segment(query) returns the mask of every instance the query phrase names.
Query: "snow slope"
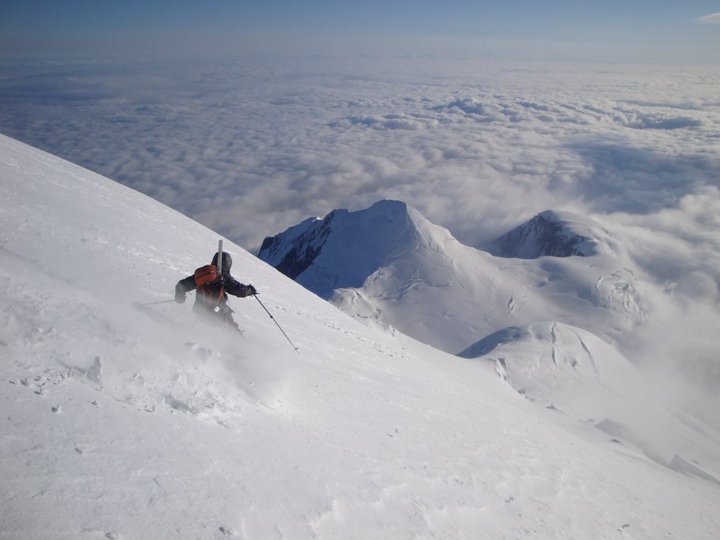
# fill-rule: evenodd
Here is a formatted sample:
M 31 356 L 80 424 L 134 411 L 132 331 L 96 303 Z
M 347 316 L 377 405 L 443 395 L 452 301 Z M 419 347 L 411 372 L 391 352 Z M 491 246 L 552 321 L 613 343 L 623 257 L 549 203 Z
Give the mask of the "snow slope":
M 253 298 L 230 300 L 246 338 L 198 325 L 188 305 L 158 304 L 138 309 L 135 303 L 170 299 L 175 282 L 211 257 L 218 235 L 142 195 L 57 158 L 0 135 L 0 404 L 0 539 L 270 538 L 714 538 L 720 530 L 720 486 L 694 473 L 691 458 L 679 455 L 671 469 L 583 423 L 558 421 L 558 412 L 533 406 L 497 377 L 493 363 L 450 356 L 399 334 L 382 333 L 359 323 L 225 239 L 237 279 L 257 286 L 265 303 L 301 349 L 295 353 Z
M 415 209 L 397 201 L 381 201 L 367 209 L 355 212 L 336 210 L 322 220 L 309 221 L 265 241 L 259 257 L 282 271 L 293 268 L 289 275 L 320 296 L 330 299 L 343 310 L 362 319 L 377 321 L 448 352 L 457 353 L 486 336 L 505 327 L 529 324 L 536 321 L 555 320 L 585 328 L 610 341 L 621 339 L 644 318 L 643 302 L 634 271 L 621 259 L 614 256 L 612 239 L 589 218 L 546 212 L 494 244 L 505 255 L 545 255 L 544 248 L 556 253 L 582 251 L 587 257 L 541 257 L 530 260 L 495 257 L 486 252 L 461 244 L 445 229 L 429 222 Z
M 593 425 L 612 437 L 614 442 L 634 448 L 664 466 L 674 467 L 673 460 L 697 464 L 698 471 L 711 470 L 715 475 L 706 471 L 701 475 L 720 485 L 720 440 L 705 426 L 679 409 L 671 407 L 652 391 L 631 363 L 611 346 L 587 331 L 567 325 L 554 323 L 533 323 L 525 327 L 506 328 L 487 337 L 460 354 L 464 357 L 490 360 L 495 364 L 499 375 L 521 394 L 537 404 L 557 412 L 571 421 Z M 708 434 L 715 443 L 708 445 Z

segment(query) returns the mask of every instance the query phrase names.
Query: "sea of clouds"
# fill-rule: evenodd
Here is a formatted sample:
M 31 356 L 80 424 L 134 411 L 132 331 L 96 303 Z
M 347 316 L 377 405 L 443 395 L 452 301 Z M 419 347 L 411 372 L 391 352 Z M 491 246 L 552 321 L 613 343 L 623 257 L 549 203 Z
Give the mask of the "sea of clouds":
M 0 131 L 115 179 L 163 202 L 256 251 L 263 240 L 308 217 L 323 216 L 334 208 L 362 209 L 383 198 L 400 199 L 418 208 L 430 221 L 445 226 L 463 243 L 479 246 L 545 209 L 569 210 L 595 216 L 629 247 L 627 255 L 648 273 L 665 296 L 653 306 L 658 324 L 646 328 L 656 335 L 642 341 L 646 358 L 650 340 L 658 342 L 658 355 L 676 367 L 671 355 L 687 356 L 682 365 L 696 380 L 720 380 L 716 323 L 720 304 L 720 76 L 718 68 L 592 64 L 500 63 L 470 60 L 341 58 L 325 57 L 133 63 L 5 63 L 0 78 Z
M 361 209 L 380 199 L 394 197 L 414 205 L 432 221 L 447 227 L 463 242 L 476 246 L 543 210 L 561 207 L 598 213 L 645 215 L 679 207 L 685 196 L 715 198 L 720 168 L 720 73 L 716 69 L 595 65 L 501 64 L 467 61 L 308 58 L 288 60 L 126 64 L 5 64 L 0 82 L 0 131 L 68 159 L 139 190 L 228 235 L 251 250 L 256 250 L 263 238 L 312 215 L 323 216 L 334 208 Z

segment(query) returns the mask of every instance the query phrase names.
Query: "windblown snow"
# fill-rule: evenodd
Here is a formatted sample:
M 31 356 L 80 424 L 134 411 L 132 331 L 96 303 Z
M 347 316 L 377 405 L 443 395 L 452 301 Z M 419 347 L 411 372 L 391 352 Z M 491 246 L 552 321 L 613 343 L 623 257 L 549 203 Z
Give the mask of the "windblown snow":
M 171 300 L 175 282 L 212 258 L 219 235 L 158 203 L 102 177 L 0 135 L 0 359 L 1 438 L 0 443 L 0 538 L 67 539 L 90 538 L 292 538 L 715 538 L 720 530 L 719 441 L 717 432 L 668 408 L 645 387 L 631 365 L 602 340 L 573 326 L 551 323 L 523 326 L 478 345 L 479 358 L 460 358 L 426 346 L 400 333 L 389 333 L 360 323 L 225 239 L 237 280 L 254 284 L 275 321 L 251 298 L 230 300 L 245 337 L 196 322 L 188 304 L 150 303 Z M 405 296 L 446 278 L 421 265 L 414 289 L 395 292 Z M 433 234 L 436 252 L 466 252 L 452 237 Z M 480 276 L 492 268 L 485 255 L 473 255 Z M 274 324 L 278 322 L 300 348 L 296 353 Z M 507 292 L 499 285 L 489 302 Z M 525 389 L 525 398 L 507 383 Z

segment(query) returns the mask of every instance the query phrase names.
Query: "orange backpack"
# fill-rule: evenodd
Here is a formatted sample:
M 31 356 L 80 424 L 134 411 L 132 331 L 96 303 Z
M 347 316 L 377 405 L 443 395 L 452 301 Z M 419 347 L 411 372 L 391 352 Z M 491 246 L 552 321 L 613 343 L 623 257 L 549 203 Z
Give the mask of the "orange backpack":
M 217 305 L 223 297 L 224 293 L 224 288 L 221 282 L 217 283 L 220 277 L 217 266 L 212 265 L 205 265 L 195 270 L 194 275 L 194 279 L 199 293 L 205 297 L 207 303 L 211 303 Z

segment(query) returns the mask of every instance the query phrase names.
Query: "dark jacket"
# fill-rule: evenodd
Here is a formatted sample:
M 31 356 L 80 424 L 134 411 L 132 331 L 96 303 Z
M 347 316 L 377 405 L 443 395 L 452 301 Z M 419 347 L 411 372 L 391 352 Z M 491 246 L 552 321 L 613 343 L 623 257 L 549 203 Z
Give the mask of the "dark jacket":
M 227 293 L 239 297 L 246 297 L 256 293 L 253 285 L 246 285 L 239 282 L 231 276 L 230 271 L 232 264 L 232 259 L 228 253 L 223 252 L 222 279 L 202 286 L 199 289 L 196 284 L 194 274 L 187 277 L 179 281 L 176 286 L 175 294 L 178 301 L 184 301 L 185 294 L 190 291 L 197 289 L 196 297 L 194 308 L 203 308 L 212 311 L 219 306 L 221 310 L 230 309 L 226 307 L 227 299 Z M 211 263 L 217 267 L 218 258 L 216 253 Z M 219 302 L 220 291 L 221 286 L 224 290 Z

